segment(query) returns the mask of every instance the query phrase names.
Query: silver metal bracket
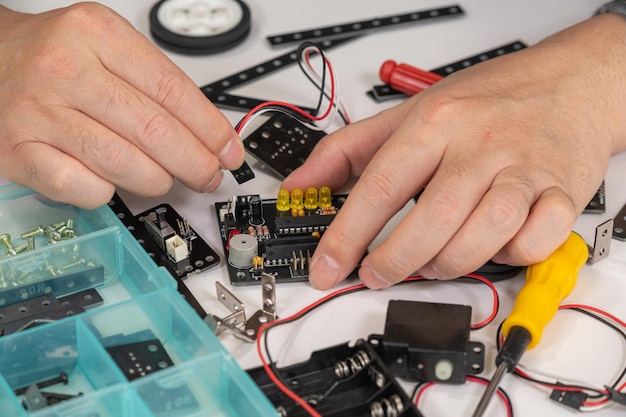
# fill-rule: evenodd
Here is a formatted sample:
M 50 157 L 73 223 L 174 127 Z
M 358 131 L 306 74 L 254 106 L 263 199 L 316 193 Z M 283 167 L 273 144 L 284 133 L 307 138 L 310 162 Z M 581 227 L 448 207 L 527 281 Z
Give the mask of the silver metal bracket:
M 255 339 L 250 337 L 245 331 L 239 327 L 230 324 L 217 316 L 213 315 L 212 317 L 214 321 L 215 321 L 217 325 L 216 334 L 219 334 L 225 331 L 229 331 L 233 333 L 236 337 L 247 342 L 253 343 Z
M 256 339 L 260 328 L 263 324 L 277 320 L 276 312 L 276 297 L 275 290 L 276 282 L 274 274 L 262 273 L 261 279 L 262 295 L 262 308 L 253 314 L 253 315 L 245 324 L 245 333 L 251 338 Z M 236 333 L 234 337 L 238 337 Z
M 591 265 L 605 258 L 609 255 L 612 235 L 611 231 L 614 230 L 614 219 L 610 219 L 596 227 L 596 229 L 593 247 L 589 246 L 589 257 L 587 261 L 587 265 Z
M 29 387 L 24 394 L 24 400 L 23 400 L 25 408 L 29 411 L 39 410 L 43 408 L 47 407 L 47 402 L 45 398 L 35 383 Z
M 220 282 L 216 282 L 216 291 L 218 300 L 232 313 L 228 316 L 221 318 L 213 315 L 212 318 L 218 324 L 214 334 L 218 335 L 226 331 L 230 331 L 235 337 L 248 342 L 255 342 L 260 328 L 263 324 L 277 320 L 276 309 L 276 295 L 275 291 L 276 283 L 275 276 L 267 273 L 262 273 L 261 279 L 262 295 L 262 308 L 257 311 L 248 319 L 246 319 L 245 309 L 245 305 Z
M 217 335 L 230 328 L 241 324 L 245 324 L 246 320 L 245 309 L 245 305 L 222 284 L 218 281 L 216 281 L 216 291 L 217 297 L 221 304 L 225 306 L 231 313 L 231 314 L 223 318 L 220 318 L 214 315 L 213 317 L 217 324 L 217 327 L 214 333 Z

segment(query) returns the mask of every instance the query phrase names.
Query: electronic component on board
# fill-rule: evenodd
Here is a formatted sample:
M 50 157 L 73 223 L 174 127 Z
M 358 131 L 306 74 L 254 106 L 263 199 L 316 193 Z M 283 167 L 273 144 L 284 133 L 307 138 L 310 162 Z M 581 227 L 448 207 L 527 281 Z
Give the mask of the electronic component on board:
M 165 214 L 166 210 L 162 207 L 155 210 L 144 217 L 144 225 L 148 233 L 161 250 L 169 255 L 173 261 L 178 263 L 189 257 L 189 250 L 186 241 L 179 236 L 165 218 Z
M 329 187 L 325 186 L 319 188 L 309 187 L 304 193 L 300 188 L 289 191 L 280 189 L 275 199 L 263 199 L 258 195 L 250 195 L 234 196 L 231 200 L 216 203 L 216 211 L 224 248 L 228 261 L 227 266 L 231 284 L 238 285 L 259 284 L 263 273 L 274 275 L 277 282 L 286 282 L 307 281 L 310 261 L 321 237 L 330 225 L 345 201 L 346 195 L 332 195 Z
M 583 213 L 603 214 L 606 210 L 605 180 L 603 180 L 600 186 L 589 203 L 587 205 L 583 211 Z

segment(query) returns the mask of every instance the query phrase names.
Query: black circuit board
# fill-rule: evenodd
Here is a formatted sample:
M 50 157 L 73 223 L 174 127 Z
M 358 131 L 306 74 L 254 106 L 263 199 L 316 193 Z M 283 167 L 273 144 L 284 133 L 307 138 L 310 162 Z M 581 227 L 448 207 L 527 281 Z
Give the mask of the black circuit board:
M 321 209 L 309 212 L 303 216 L 279 216 L 276 207 L 277 199 L 261 199 L 259 195 L 243 195 L 234 197 L 231 201 L 215 203 L 217 218 L 231 284 L 235 286 L 260 285 L 262 272 L 274 275 L 277 283 L 292 282 L 308 282 L 308 273 L 309 261 L 317 245 L 319 238 L 313 234 L 322 235 L 337 214 L 323 214 Z M 256 255 L 263 260 L 262 269 L 247 262 L 247 251 L 250 246 L 245 246 L 245 254 L 237 247 L 237 252 L 231 253 L 230 238 L 241 234 L 248 241 L 253 241 L 252 248 L 256 247 Z M 347 195 L 332 195 L 332 204 L 337 212 L 341 210 Z M 262 220 L 258 215 L 259 206 L 262 213 Z M 251 204 L 254 200 L 255 214 Z
M 592 199 L 587 205 L 583 211 L 583 213 L 604 214 L 606 210 L 605 189 L 605 182 L 603 181 L 601 185 L 595 194 Z
M 119 195 L 115 193 L 108 205 L 157 265 L 162 266 L 175 278 L 178 284 L 176 288 L 203 320 L 207 315 L 203 308 L 185 284 L 185 280 L 191 275 L 199 273 L 219 265 L 220 258 L 216 251 L 202 238 L 174 208 L 167 204 L 161 204 L 136 215 L 131 212 Z M 177 262 L 168 254 L 154 238 L 144 223 L 149 215 L 158 211 L 162 212 L 164 219 L 185 242 L 188 248 L 188 257 Z
M 281 178 L 285 177 L 302 165 L 318 142 L 327 134 L 323 131 L 313 130 L 290 116 L 280 113 L 276 113 L 248 136 L 244 139 L 244 145 L 247 151 Z
M 157 265 L 165 267 L 176 279 L 185 279 L 188 275 L 199 273 L 205 270 L 218 265 L 220 261 L 219 255 L 214 251 L 175 209 L 168 204 L 164 203 L 154 207 L 134 216 L 117 193 L 108 205 L 138 241 Z M 178 261 L 174 260 L 158 243 L 144 224 L 149 215 L 158 211 L 162 211 L 165 220 L 186 243 L 188 247 L 188 257 Z

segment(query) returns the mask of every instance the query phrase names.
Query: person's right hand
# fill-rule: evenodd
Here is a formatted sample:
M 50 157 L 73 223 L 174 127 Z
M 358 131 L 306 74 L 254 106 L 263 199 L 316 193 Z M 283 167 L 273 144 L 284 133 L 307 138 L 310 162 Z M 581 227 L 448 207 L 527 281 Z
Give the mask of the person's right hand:
M 203 95 L 196 85 L 145 37 L 120 16 L 106 7 L 93 3 L 83 3 L 35 15 L 16 13 L 0 6 L 0 168 L 0 175 L 18 184 L 32 188 L 55 200 L 88 208 L 104 204 L 111 198 L 116 185 L 142 196 L 160 196 L 172 186 L 174 176 L 189 188 L 202 192 L 212 191 L 221 183 L 221 167 L 235 170 L 244 162 L 244 149 L 241 141 L 228 121 Z
M 343 187 L 350 177 L 359 177 L 329 228 L 323 234 L 309 264 L 309 281 L 318 289 L 329 289 L 344 279 L 358 266 L 360 279 L 370 288 L 384 288 L 416 273 L 428 278 L 450 279 L 475 271 L 488 260 L 509 265 L 529 265 L 542 261 L 567 239 L 576 219 L 597 190 L 605 174 L 610 155 L 626 149 L 626 125 L 623 110 L 626 106 L 626 78 L 621 76 L 626 65 L 626 22 L 621 16 L 607 14 L 592 18 L 561 32 L 528 49 L 490 60 L 455 73 L 397 106 L 333 132 L 318 143 L 306 162 L 282 183 L 287 190 L 325 185 L 333 189 Z M 390 219 L 424 187 L 420 199 L 376 247 L 363 254 Z

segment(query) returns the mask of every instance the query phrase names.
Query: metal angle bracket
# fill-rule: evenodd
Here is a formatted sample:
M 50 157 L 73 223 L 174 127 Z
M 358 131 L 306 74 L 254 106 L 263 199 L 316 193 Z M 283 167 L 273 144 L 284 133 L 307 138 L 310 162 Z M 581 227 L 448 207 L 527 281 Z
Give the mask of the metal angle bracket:
M 217 324 L 216 335 L 226 330 L 231 330 L 237 326 L 246 323 L 245 306 L 243 302 L 242 302 L 221 283 L 216 280 L 216 291 L 217 297 L 221 304 L 225 306 L 231 313 L 231 314 L 223 318 L 220 318 L 214 315 L 213 317 Z
M 246 319 L 245 310 L 245 305 L 220 282 L 216 282 L 216 291 L 218 300 L 232 313 L 223 318 L 213 315 L 212 317 L 217 325 L 215 333 L 217 335 L 229 330 L 235 337 L 248 342 L 254 342 L 258 335 L 260 327 L 266 323 L 277 320 L 276 309 L 276 296 L 275 292 L 276 284 L 276 279 L 274 275 L 266 273 L 262 273 L 261 279 L 262 295 L 262 308 L 257 311 L 248 319 Z
M 609 256 L 610 251 L 611 239 L 611 230 L 614 230 L 614 219 L 610 219 L 596 227 L 594 242 L 593 247 L 588 245 L 589 249 L 589 257 L 587 261 L 587 265 L 591 265 Z

